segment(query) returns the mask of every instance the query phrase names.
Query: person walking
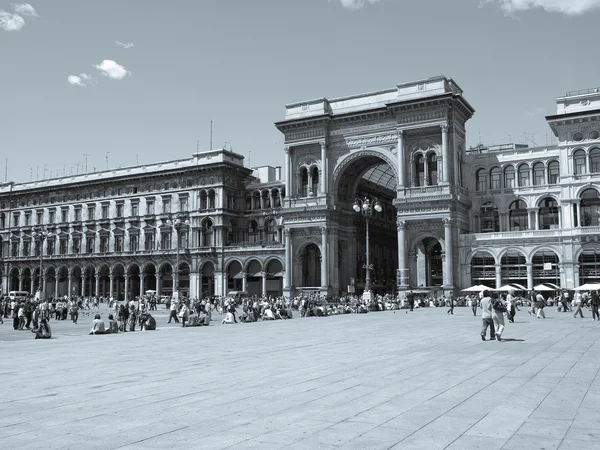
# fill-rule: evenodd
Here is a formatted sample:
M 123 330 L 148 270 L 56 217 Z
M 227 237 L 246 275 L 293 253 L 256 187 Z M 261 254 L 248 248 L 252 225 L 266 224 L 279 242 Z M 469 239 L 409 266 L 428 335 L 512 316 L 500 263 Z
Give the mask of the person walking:
M 492 311 L 492 317 L 494 325 L 495 332 L 495 336 L 498 341 L 501 341 L 501 336 L 505 327 L 504 314 L 508 310 L 501 296 L 493 300 Z
M 471 305 L 470 303 L 470 305 L 474 316 L 478 315 L 477 314 L 478 304 L 478 300 L 476 296 L 475 295 L 471 295 L 470 298 Z
M 541 292 L 537 292 L 536 294 L 535 292 L 535 308 L 537 309 L 537 313 L 536 317 L 545 319 L 546 317 L 544 311 L 544 307 L 547 306 L 547 305 L 543 296 Z
M 597 291 L 596 290 L 591 292 L 591 298 L 590 302 L 592 311 L 592 317 L 594 321 L 596 320 L 600 320 L 599 308 L 600 302 L 600 298 Z
M 581 318 L 585 318 L 582 311 L 583 305 L 582 297 L 580 293 L 576 292 L 574 296 L 573 302 L 575 307 L 575 312 L 573 316 L 575 318 L 577 318 L 578 313 L 579 314 Z
M 169 318 L 168 323 L 171 323 L 171 320 L 174 319 L 175 323 L 179 323 L 179 320 L 177 316 L 177 302 L 175 299 L 171 299 L 170 304 L 170 314 Z
M 449 309 L 447 312 L 447 314 L 453 315 L 454 307 L 454 299 L 452 295 L 453 294 L 450 294 L 448 300 L 449 300 L 449 304 L 450 308 Z
M 514 318 L 516 314 L 516 300 L 514 296 L 514 291 L 510 291 L 507 296 L 506 299 L 507 319 L 508 317 L 509 322 L 514 323 Z
M 486 333 L 489 326 L 490 328 L 490 340 L 495 340 L 495 328 L 492 316 L 492 300 L 490 296 L 490 292 L 486 290 L 482 292 L 482 298 L 480 304 L 482 311 L 482 327 L 480 335 L 482 340 L 485 341 L 486 339 Z

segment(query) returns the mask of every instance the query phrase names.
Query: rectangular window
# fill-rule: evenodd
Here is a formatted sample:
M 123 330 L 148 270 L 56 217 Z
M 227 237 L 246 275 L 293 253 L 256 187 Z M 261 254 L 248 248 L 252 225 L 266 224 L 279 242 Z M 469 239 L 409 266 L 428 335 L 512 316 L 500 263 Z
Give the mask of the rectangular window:
M 123 236 L 116 236 L 115 239 L 115 251 L 118 252 L 122 252 L 123 250 Z
M 68 222 L 68 210 L 67 208 L 63 208 L 62 210 L 61 208 L 61 222 L 65 223 Z
M 88 254 L 92 254 L 94 253 L 95 241 L 94 237 L 92 236 L 88 236 L 86 240 L 86 253 Z
M 161 249 L 164 250 L 169 250 L 171 247 L 171 236 L 170 232 L 165 232 L 161 233 Z
M 60 241 L 60 245 L 59 249 L 60 255 L 66 255 L 67 253 L 68 245 L 68 241 L 65 239 L 61 239 Z
M 146 251 L 150 251 L 154 249 L 154 234 L 150 233 L 146 233 L 145 236 L 145 244 L 144 248 Z
M 73 241 L 73 254 L 77 254 L 76 255 L 80 253 L 80 239 L 78 238 L 74 238 Z
M 35 256 L 38 257 L 40 256 L 41 245 L 42 245 L 40 241 L 38 239 L 35 244 Z
M 76 208 L 74 211 L 74 217 L 75 221 L 81 221 L 82 213 L 81 208 Z
M 116 217 L 118 218 L 122 218 L 123 216 L 124 205 L 122 204 L 117 204 L 116 207 Z
M 28 257 L 26 256 L 30 256 L 31 242 L 29 241 L 24 241 L 23 244 L 23 256 Z
M 163 213 L 171 213 L 171 200 L 167 198 L 164 198 L 163 201 L 162 206 L 163 204 Z
M 182 197 L 184 198 L 180 198 L 179 203 L 180 201 L 179 210 L 181 212 L 187 212 L 188 210 L 188 198 L 186 197 Z
M 25 215 L 25 225 L 27 226 L 31 225 L 31 212 L 27 212 Z
M 138 250 L 138 238 L 136 235 L 132 235 L 131 237 L 130 235 L 130 251 L 133 252 L 137 252 Z
M 102 205 L 102 219 L 108 219 L 109 217 L 109 205 Z
M 88 210 L 87 208 L 88 216 L 88 220 L 95 220 L 95 206 L 93 205 L 88 205 Z
M 52 239 L 47 241 L 47 255 L 54 255 L 55 251 L 55 243 L 54 239 Z
M 19 255 L 19 241 L 16 241 L 16 240 L 12 242 L 11 256 L 14 257 L 18 257 Z
M 147 201 L 147 215 L 154 215 L 155 213 L 155 204 L 153 200 L 151 201 Z
M 101 236 L 100 239 L 100 253 L 107 253 L 109 248 L 108 243 L 108 237 L 106 236 Z
M 493 171 L 490 178 L 490 183 L 491 189 L 500 189 L 501 187 L 500 172 L 495 172 Z
M 139 214 L 139 204 L 136 202 L 132 202 L 131 205 L 131 215 L 134 216 L 138 216 Z
M 43 213 L 42 211 L 38 211 L 36 214 L 37 218 L 36 221 L 37 225 L 39 225 L 43 224 Z
M 529 172 L 527 171 L 519 171 L 519 186 L 522 187 L 528 187 L 529 185 Z
M 18 227 L 19 225 L 20 213 L 15 213 L 13 216 L 13 226 Z

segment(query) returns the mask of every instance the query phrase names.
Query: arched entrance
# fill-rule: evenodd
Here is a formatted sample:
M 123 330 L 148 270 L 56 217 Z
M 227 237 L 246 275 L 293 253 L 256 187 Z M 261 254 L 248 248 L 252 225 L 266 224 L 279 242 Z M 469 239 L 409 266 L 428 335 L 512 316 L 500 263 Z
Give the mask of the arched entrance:
M 267 289 L 266 296 L 281 296 L 283 291 L 283 266 L 281 262 L 276 259 L 272 259 L 267 263 L 266 268 L 266 275 L 267 279 L 266 284 Z
M 110 271 L 108 265 L 103 265 L 98 269 L 97 284 L 96 291 L 99 296 L 105 297 L 109 297 L 110 280 L 109 273 Z
M 71 290 L 68 294 L 72 296 L 77 296 L 81 295 L 82 277 L 82 270 L 80 266 L 76 266 L 71 269 L 70 279 L 71 281 Z
M 156 268 L 154 264 L 148 263 L 143 268 L 143 277 L 144 279 L 142 285 L 142 292 L 144 293 L 149 290 L 158 291 L 156 272 Z
M 32 294 L 34 293 L 32 290 L 32 278 L 31 269 L 28 267 L 24 267 L 26 268 L 23 268 L 21 273 L 22 281 L 22 290 L 28 292 Z
M 64 297 L 69 295 L 68 288 L 69 270 L 67 266 L 62 266 L 58 269 L 57 276 L 57 281 L 58 285 L 56 290 L 56 294 L 60 297 Z
M 138 264 L 133 264 L 128 267 L 128 274 L 129 280 L 127 284 L 127 298 L 132 299 L 138 297 L 144 294 L 143 293 L 140 282 L 140 268 Z
M 470 262 L 471 274 L 471 285 L 484 285 L 492 288 L 501 286 L 495 286 L 496 282 L 495 267 L 495 258 L 488 251 L 477 251 L 472 257 Z
M 179 262 L 178 280 L 178 284 L 180 296 L 181 295 L 185 297 L 189 297 L 190 291 L 190 268 L 188 262 Z
M 318 289 L 321 285 L 321 253 L 319 247 L 312 242 L 304 247 L 300 256 L 302 264 L 302 286 L 305 288 L 309 288 Z
M 87 297 L 95 296 L 96 291 L 96 283 L 97 285 L 96 276 L 96 272 L 94 266 L 86 266 L 84 272 L 84 284 L 83 295 Z
M 202 266 L 201 273 L 201 287 L 200 291 L 202 297 L 209 297 L 214 295 L 214 266 L 212 262 L 207 262 Z M 241 265 L 239 271 L 241 273 Z M 233 288 L 229 290 L 234 290 Z
M 159 268 L 158 274 L 159 280 L 159 294 L 162 295 L 171 296 L 173 292 L 174 284 L 173 279 L 172 266 L 168 263 L 163 263 Z
M 113 267 L 112 275 L 113 277 L 113 291 L 108 295 L 117 300 L 125 300 L 125 269 L 122 264 L 118 264 Z
M 243 283 L 243 271 L 242 266 L 240 262 L 234 260 L 228 265 L 227 270 L 227 292 L 234 291 L 241 291 Z
M 528 286 L 527 279 L 527 272 L 526 257 L 521 251 L 514 249 L 508 249 L 501 259 L 501 280 L 502 284 L 517 284 L 531 288 L 534 286 Z
M 54 267 L 48 267 L 45 271 L 45 293 L 47 297 L 56 297 L 56 286 L 57 280 L 56 271 Z
M 262 265 L 260 261 L 253 259 L 248 263 L 247 268 L 246 274 L 247 279 L 246 284 L 246 290 L 249 295 L 255 295 L 259 296 L 263 295 L 262 286 Z
M 366 272 L 364 267 L 367 253 L 367 218 L 369 225 L 369 253 L 371 288 L 375 293 L 391 293 L 396 291 L 396 272 L 398 268 L 398 234 L 396 226 L 397 212 L 393 203 L 397 194 L 397 177 L 395 156 L 387 149 L 371 148 L 353 152 L 344 157 L 333 172 L 333 194 L 336 199 L 336 208 L 341 211 L 337 226 L 336 233 L 327 235 L 327 251 L 325 255 L 326 271 L 321 266 L 321 246 L 313 242 L 313 247 L 306 246 L 299 255 L 302 259 L 301 270 L 297 279 L 302 280 L 302 287 L 313 288 L 327 284 L 337 286 L 337 292 L 345 292 L 348 288 L 351 292 L 362 293 L 366 284 Z M 372 215 L 363 210 L 355 212 L 353 206 L 356 199 L 369 199 L 372 206 L 377 199 L 381 207 L 381 213 L 371 209 Z M 327 274 L 327 280 L 322 280 L 322 273 Z M 320 241 L 322 233 L 315 233 Z
M 551 283 L 559 286 L 561 285 L 560 281 L 559 258 L 557 254 L 553 250 L 547 249 L 543 249 L 537 251 L 532 258 L 533 284 L 536 285 L 543 283 Z
M 16 267 L 14 267 L 10 270 L 9 275 L 9 291 L 18 291 L 19 289 L 19 269 Z

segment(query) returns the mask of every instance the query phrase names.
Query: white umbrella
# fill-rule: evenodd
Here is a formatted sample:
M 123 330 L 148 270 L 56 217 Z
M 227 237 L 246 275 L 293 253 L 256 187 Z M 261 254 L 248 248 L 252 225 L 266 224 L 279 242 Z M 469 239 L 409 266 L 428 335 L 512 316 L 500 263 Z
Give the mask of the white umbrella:
M 479 292 L 487 290 L 493 290 L 489 287 L 484 285 L 476 285 L 462 290 L 462 292 Z
M 596 290 L 600 289 L 600 283 L 587 283 L 575 288 L 576 291 L 587 291 Z
M 511 283 L 513 284 L 507 284 L 495 289 L 495 291 L 509 292 L 512 291 L 526 291 L 527 289 L 523 286 L 519 284 L 515 283 Z
M 533 290 L 538 291 L 554 291 L 558 290 L 557 288 L 545 285 L 546 284 L 540 284 L 533 287 Z

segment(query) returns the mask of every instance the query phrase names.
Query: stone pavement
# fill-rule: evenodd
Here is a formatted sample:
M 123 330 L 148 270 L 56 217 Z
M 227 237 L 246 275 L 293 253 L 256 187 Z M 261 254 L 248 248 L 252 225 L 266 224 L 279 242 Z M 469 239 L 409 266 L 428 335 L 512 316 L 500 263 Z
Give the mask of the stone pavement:
M 0 448 L 11 449 L 41 447 L 46 450 L 59 449 L 300 449 L 546 449 L 583 450 L 600 448 L 600 323 L 574 317 L 546 307 L 548 319 L 538 321 L 521 308 L 515 324 L 508 324 L 504 337 L 516 339 L 508 342 L 480 341 L 480 317 L 474 318 L 468 308 L 456 308 L 454 317 L 446 315 L 446 308 L 428 308 L 409 313 L 398 311 L 234 325 L 182 329 L 173 325 L 166 326 L 166 311 L 159 310 L 158 331 L 101 336 L 87 336 L 92 320 L 86 316 L 77 324 L 52 322 L 54 340 L 34 340 L 31 332 L 16 332 L 8 322 L 0 326 L 0 376 L 4 384 L 0 399 Z

